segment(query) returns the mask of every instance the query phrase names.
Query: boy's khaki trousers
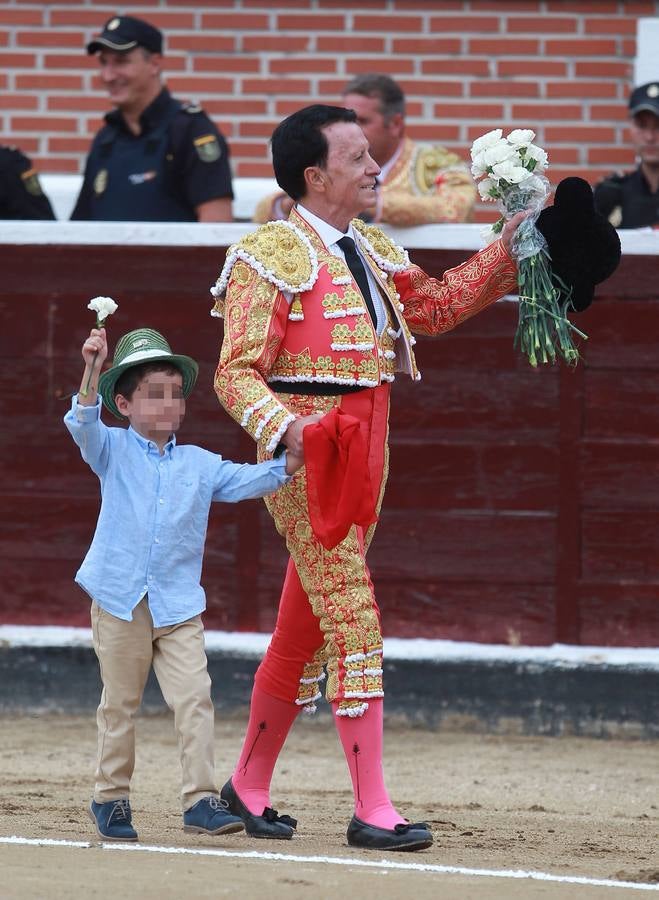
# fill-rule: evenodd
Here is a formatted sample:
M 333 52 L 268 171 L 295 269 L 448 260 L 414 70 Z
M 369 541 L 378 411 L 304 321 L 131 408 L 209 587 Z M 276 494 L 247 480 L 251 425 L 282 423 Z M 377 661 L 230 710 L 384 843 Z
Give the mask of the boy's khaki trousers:
M 146 596 L 133 611 L 133 620 L 128 622 L 111 615 L 92 602 L 91 613 L 93 644 L 99 663 L 103 687 L 100 704 L 97 710 L 98 752 L 94 800 L 99 803 L 128 797 L 135 761 L 135 730 L 134 719 L 140 705 L 149 672 L 152 664 L 166 703 L 173 710 L 182 770 L 181 808 L 185 811 L 205 796 L 217 795 L 214 766 L 214 709 L 211 698 L 201 618 L 197 616 L 179 624 L 160 628 L 154 628 Z

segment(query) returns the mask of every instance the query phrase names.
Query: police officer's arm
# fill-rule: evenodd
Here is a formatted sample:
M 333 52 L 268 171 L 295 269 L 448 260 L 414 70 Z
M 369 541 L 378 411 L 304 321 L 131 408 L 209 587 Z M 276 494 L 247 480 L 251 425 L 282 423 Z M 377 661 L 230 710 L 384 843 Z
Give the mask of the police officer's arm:
M 89 174 L 91 151 L 87 159 L 83 180 L 79 194 L 73 210 L 70 217 L 70 221 L 87 221 L 92 219 L 91 210 L 92 188 L 93 181 Z
M 196 217 L 199 222 L 228 222 L 233 220 L 232 207 L 232 202 L 230 198 L 223 198 L 205 202 L 195 207 Z
M 621 177 L 617 175 L 611 175 L 596 185 L 593 190 L 593 200 L 596 211 L 605 217 L 614 224 L 614 227 L 619 227 L 622 219 L 622 209 L 623 195 L 622 190 Z
M 43 193 L 37 173 L 28 157 L 15 148 L 1 147 L 0 152 L 0 218 L 11 219 L 54 220 L 55 216 L 47 196 Z
M 174 155 L 174 167 L 181 181 L 177 187 L 182 191 L 187 201 L 195 211 L 198 221 L 233 221 L 231 204 L 233 193 L 228 148 L 224 138 L 209 118 L 199 107 L 188 106 L 174 122 L 172 136 Z

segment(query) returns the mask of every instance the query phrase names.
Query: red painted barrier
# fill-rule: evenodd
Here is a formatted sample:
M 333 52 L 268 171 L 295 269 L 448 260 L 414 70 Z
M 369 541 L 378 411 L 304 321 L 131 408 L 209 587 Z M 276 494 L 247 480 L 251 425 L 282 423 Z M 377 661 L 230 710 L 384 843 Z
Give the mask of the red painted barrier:
M 401 377 L 394 386 L 389 488 L 370 560 L 387 635 L 533 644 L 659 645 L 659 390 L 659 294 L 656 256 L 624 256 L 618 272 L 600 288 L 598 300 L 578 321 L 590 337 L 578 369 L 533 369 L 512 350 L 517 305 L 505 301 L 438 340 L 419 339 L 417 349 L 423 380 L 416 386 Z M 97 483 L 61 423 L 68 404 L 63 397 L 78 388 L 81 370 L 80 345 L 94 318 L 85 308 L 90 296 L 111 295 L 120 305 L 109 326 L 111 345 L 122 332 L 147 324 L 164 332 L 175 349 L 200 360 L 200 377 L 179 439 L 202 444 L 236 460 L 253 460 L 254 445 L 218 405 L 211 385 L 221 337 L 221 323 L 209 316 L 209 292 L 226 252 L 215 247 L 2 245 L 0 392 L 3 406 L 0 472 L 2 594 L 0 598 L 0 623 L 88 625 L 88 602 L 72 579 L 91 538 L 99 503 Z M 233 506 L 216 504 L 211 517 L 203 579 L 208 598 L 207 627 L 231 630 L 271 630 L 285 564 L 284 546 L 259 500 Z M 435 274 L 466 257 L 470 251 L 415 251 L 411 257 Z

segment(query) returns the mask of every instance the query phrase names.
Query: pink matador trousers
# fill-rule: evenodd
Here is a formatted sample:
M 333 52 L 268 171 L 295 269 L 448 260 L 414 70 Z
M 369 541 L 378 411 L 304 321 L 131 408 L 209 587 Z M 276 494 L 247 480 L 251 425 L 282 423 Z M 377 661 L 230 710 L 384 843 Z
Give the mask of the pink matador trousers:
M 307 507 L 305 471 L 303 467 L 287 485 L 265 499 L 266 505 L 286 543 L 290 556 L 281 596 L 276 626 L 269 646 L 255 676 L 255 682 L 261 690 L 282 700 L 296 703 L 312 713 L 320 696 L 319 683 L 327 676 L 326 699 L 337 702 L 337 715 L 360 716 L 368 707 L 368 698 L 382 697 L 382 638 L 380 616 L 366 559 L 366 553 L 375 529 L 374 524 L 367 531 L 354 525 L 343 541 L 331 550 L 325 549 L 312 533 Z M 386 385 L 336 397 L 283 394 L 282 401 L 299 416 L 328 412 L 336 404 L 359 420 L 368 449 L 368 463 L 372 486 L 377 495 L 377 512 L 381 506 L 388 470 L 388 426 L 390 386 Z

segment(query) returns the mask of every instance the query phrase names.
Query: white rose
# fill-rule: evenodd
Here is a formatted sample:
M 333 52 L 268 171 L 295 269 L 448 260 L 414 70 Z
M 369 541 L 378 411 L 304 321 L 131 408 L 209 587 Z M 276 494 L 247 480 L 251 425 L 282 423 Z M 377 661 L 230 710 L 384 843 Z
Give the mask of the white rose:
M 550 190 L 549 183 L 546 178 L 545 178 L 534 173 L 524 182 L 524 190 L 532 191 L 539 196 L 544 197 L 548 196 Z
M 476 139 L 473 144 L 471 150 L 471 157 L 473 159 L 482 151 L 492 146 L 502 139 L 502 129 L 495 129 Z
M 488 176 L 480 181 L 477 186 L 479 194 L 482 200 L 491 200 L 499 198 L 500 195 L 497 189 L 496 182 Z
M 484 158 L 484 153 L 482 152 L 474 156 L 471 168 L 471 172 L 474 178 L 478 178 L 484 174 L 487 170 L 487 165 Z
M 514 158 L 516 163 L 521 164 L 519 157 L 515 148 L 510 146 L 505 140 L 501 140 L 494 145 L 483 152 L 483 156 L 486 169 L 510 159 Z
M 533 171 L 540 173 L 546 169 L 548 162 L 548 155 L 543 149 L 535 145 L 531 144 L 526 147 L 524 157 L 526 159 L 531 159 L 535 160 L 536 164 Z
M 512 144 L 516 146 L 525 146 L 531 144 L 535 137 L 535 132 L 531 130 L 519 129 L 515 129 L 507 136 L 507 140 Z
M 519 184 L 531 176 L 530 172 L 521 166 L 516 166 L 512 160 L 506 160 L 493 166 L 493 176 L 498 180 L 504 180 L 510 184 Z
M 96 312 L 98 323 L 104 321 L 107 317 L 115 312 L 118 306 L 112 298 L 99 296 L 91 300 L 87 308 L 95 312 Z

